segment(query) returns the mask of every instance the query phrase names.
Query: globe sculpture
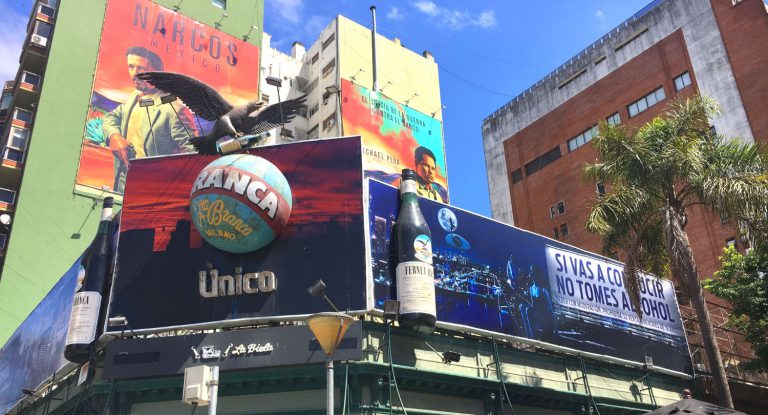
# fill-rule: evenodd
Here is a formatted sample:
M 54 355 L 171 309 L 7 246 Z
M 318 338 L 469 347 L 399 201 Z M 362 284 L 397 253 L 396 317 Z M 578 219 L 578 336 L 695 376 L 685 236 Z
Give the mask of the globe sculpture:
M 292 196 L 290 187 L 285 177 L 277 167 L 266 159 L 257 156 L 245 154 L 233 154 L 218 158 L 201 170 L 193 185 L 190 197 L 190 208 L 193 224 L 207 242 L 218 249 L 233 253 L 245 253 L 255 251 L 267 245 L 277 237 L 285 226 L 292 210 Z

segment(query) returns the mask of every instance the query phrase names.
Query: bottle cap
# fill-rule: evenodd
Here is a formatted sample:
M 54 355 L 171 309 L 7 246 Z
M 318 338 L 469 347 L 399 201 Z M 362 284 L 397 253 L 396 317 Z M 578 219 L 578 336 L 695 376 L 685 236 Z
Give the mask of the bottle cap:
M 416 173 L 414 170 L 405 168 L 407 169 L 402 170 L 401 180 L 415 180 L 416 178 Z
M 103 207 L 106 208 L 112 208 L 113 206 L 114 198 L 110 196 L 111 197 L 108 197 L 104 198 L 103 203 Z

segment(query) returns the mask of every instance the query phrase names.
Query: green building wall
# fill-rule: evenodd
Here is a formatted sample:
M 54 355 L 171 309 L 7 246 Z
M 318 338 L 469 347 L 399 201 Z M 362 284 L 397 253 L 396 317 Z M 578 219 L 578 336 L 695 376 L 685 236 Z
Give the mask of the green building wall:
M 99 217 L 98 198 L 105 196 L 99 191 L 75 191 L 75 179 L 78 167 L 82 139 L 95 70 L 106 1 L 60 0 L 46 68 L 28 149 L 23 178 L 18 194 L 14 222 L 0 284 L 0 345 L 4 343 L 54 284 L 86 248 L 95 234 Z M 228 0 L 224 11 L 209 0 L 156 0 L 158 4 L 171 8 L 179 4 L 178 12 L 211 26 L 220 21 L 220 30 L 241 39 L 248 33 L 248 43 L 261 46 L 264 9 L 262 0 Z M 259 68 L 249 68 L 257 78 Z M 228 16 L 222 19 L 222 12 Z

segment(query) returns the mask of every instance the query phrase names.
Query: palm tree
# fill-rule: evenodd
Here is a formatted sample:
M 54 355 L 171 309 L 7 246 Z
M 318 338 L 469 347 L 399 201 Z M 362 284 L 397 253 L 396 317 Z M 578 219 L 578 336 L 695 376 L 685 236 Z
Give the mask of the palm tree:
M 725 139 L 710 132 L 710 118 L 719 114 L 718 106 L 708 98 L 696 97 L 685 101 L 674 101 L 664 117 L 658 117 L 634 131 L 622 126 L 601 124 L 593 145 L 599 157 L 596 163 L 585 166 L 585 178 L 592 180 L 601 180 L 611 183 L 611 191 L 597 199 L 586 223 L 588 231 L 601 235 L 605 252 L 623 249 L 627 256 L 625 267 L 626 286 L 638 311 L 640 269 L 662 276 L 670 276 L 693 303 L 720 405 L 734 408 L 719 350 L 714 334 L 695 262 L 686 232 L 689 210 L 693 205 L 701 205 L 719 214 L 722 218 L 744 224 L 753 231 L 753 237 L 765 229 L 768 200 L 768 157 L 760 146 Z

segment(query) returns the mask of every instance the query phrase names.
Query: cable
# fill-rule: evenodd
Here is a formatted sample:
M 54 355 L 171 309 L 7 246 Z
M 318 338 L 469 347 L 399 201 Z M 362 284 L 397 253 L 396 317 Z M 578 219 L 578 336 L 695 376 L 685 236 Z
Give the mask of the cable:
M 589 384 L 588 379 L 585 362 L 582 357 L 581 353 L 578 354 L 582 369 L 582 373 L 585 389 L 589 397 L 592 406 L 595 410 L 598 415 L 600 415 L 600 413 L 591 391 Z
M 348 362 L 345 362 L 345 383 L 343 399 L 342 406 L 342 415 L 348 414 L 347 407 L 348 401 L 347 403 L 348 389 L 349 386 L 348 382 L 349 366 Z
M 198 406 L 199 405 L 195 402 L 193 402 L 192 405 L 191 415 L 194 415 L 195 412 Z
M 492 337 L 492 341 L 494 348 L 494 357 L 497 374 L 500 384 L 501 388 L 500 392 L 503 391 L 504 395 L 513 414 L 516 415 L 516 412 L 513 406 L 510 398 L 504 381 L 500 363 L 500 357 L 497 344 L 495 337 Z M 501 406 L 503 412 L 503 398 Z
M 394 371 L 394 367 L 392 359 L 392 350 L 391 323 L 387 325 L 387 348 L 389 365 L 391 376 L 392 384 L 394 384 L 395 390 L 402 409 L 404 415 L 407 415 L 406 406 L 403 401 L 397 384 L 396 377 Z M 390 395 L 390 400 L 389 404 L 390 410 L 390 415 L 392 412 L 392 400 Z

